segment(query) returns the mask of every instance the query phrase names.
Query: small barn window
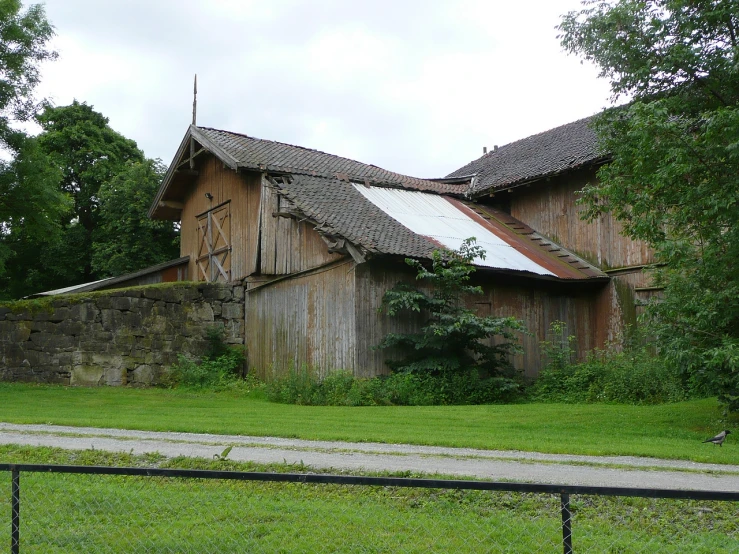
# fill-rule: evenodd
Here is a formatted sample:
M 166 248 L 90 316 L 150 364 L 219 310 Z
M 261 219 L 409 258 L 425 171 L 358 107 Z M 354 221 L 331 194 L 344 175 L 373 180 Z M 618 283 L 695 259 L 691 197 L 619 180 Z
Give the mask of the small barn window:
M 198 280 L 209 282 L 231 282 L 231 232 L 230 201 L 219 205 L 197 216 L 198 252 L 196 263 L 197 267 Z

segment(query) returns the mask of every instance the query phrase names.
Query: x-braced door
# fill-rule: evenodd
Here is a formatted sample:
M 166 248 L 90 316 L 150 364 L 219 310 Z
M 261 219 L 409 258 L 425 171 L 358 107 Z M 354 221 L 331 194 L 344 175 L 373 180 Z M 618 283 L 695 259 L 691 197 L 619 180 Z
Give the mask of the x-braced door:
M 204 280 L 208 282 L 230 282 L 231 272 L 231 263 L 230 202 L 226 202 L 198 216 L 198 242 L 199 246 L 197 259 L 198 275 L 198 280 Z

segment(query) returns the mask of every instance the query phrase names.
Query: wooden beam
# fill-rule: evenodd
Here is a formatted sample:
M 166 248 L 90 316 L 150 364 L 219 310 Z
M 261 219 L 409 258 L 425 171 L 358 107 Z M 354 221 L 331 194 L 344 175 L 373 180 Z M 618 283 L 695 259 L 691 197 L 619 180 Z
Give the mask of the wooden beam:
M 160 201 L 158 205 L 163 208 L 170 208 L 181 211 L 184 209 L 184 203 L 175 201 L 169 201 L 163 200 L 165 201 Z

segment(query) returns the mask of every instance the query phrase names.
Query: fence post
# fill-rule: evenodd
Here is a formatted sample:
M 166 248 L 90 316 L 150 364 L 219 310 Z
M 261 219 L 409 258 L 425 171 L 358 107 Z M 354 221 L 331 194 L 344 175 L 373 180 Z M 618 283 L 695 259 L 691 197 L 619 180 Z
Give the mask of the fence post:
M 571 523 L 571 516 L 569 500 L 569 495 L 563 493 L 561 496 L 561 509 L 562 523 L 563 545 L 563 550 L 564 554 L 573 554 L 572 544 Z
M 14 468 L 11 472 L 12 476 L 11 523 L 11 554 L 19 554 L 20 542 L 20 474 L 19 470 Z

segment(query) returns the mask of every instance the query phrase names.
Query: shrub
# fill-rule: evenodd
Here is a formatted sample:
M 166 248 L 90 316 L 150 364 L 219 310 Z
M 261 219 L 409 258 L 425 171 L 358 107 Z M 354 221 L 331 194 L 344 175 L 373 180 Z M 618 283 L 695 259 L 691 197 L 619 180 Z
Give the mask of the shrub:
M 529 391 L 531 399 L 540 401 L 576 403 L 581 402 L 610 402 L 636 404 L 650 404 L 681 401 L 688 397 L 687 390 L 677 370 L 663 358 L 652 353 L 644 341 L 636 337 L 629 342 L 620 350 L 611 345 L 602 351 L 597 349 L 590 353 L 585 361 L 578 363 L 566 363 L 574 354 L 572 347 L 575 337 L 567 336 L 563 322 L 553 322 L 551 328 L 551 334 L 560 339 L 543 341 L 542 347 L 547 358 L 547 364 Z
M 477 375 L 450 375 L 436 376 L 407 373 L 395 373 L 390 375 L 371 378 L 355 378 L 350 372 L 342 371 L 332 372 L 322 379 L 317 376 L 317 372 L 305 367 L 298 369 L 291 368 L 285 376 L 273 380 L 266 385 L 266 397 L 273 402 L 307 405 L 362 406 L 389 405 L 433 405 L 493 403 L 508 400 L 518 392 L 518 385 L 511 386 L 507 379 L 493 378 L 480 379 Z
M 377 347 L 383 349 L 396 349 L 403 353 L 403 358 L 386 362 L 394 373 L 406 373 L 419 377 L 400 382 L 406 384 L 413 382 L 417 392 L 426 391 L 425 387 L 432 382 L 443 389 L 431 395 L 435 403 L 464 403 L 496 401 L 509 396 L 519 388 L 519 375 L 510 363 L 511 354 L 521 351 L 515 334 L 526 330 L 521 322 L 511 317 L 480 317 L 465 306 L 464 298 L 469 295 L 482 295 L 482 287 L 469 285 L 470 276 L 476 270 L 472 263 L 476 258 L 484 258 L 485 250 L 476 245 L 474 237 L 465 240 L 458 250 L 438 250 L 433 252 L 430 269 L 416 259 L 406 259 L 406 263 L 417 270 L 416 280 L 428 282 L 430 289 L 428 293 L 401 282 L 383 296 L 383 309 L 390 317 L 399 317 L 415 313 L 424 315 L 426 319 L 417 332 L 388 334 Z M 470 396 L 463 396 L 459 391 L 466 391 Z M 490 390 L 499 386 L 499 391 Z
M 220 326 L 214 326 L 206 329 L 206 340 L 208 345 L 200 362 L 183 355 L 178 355 L 178 363 L 173 365 L 165 379 L 163 384 L 171 387 L 192 388 L 225 388 L 235 386 L 240 380 L 245 360 L 243 349 L 225 344 L 225 330 Z

